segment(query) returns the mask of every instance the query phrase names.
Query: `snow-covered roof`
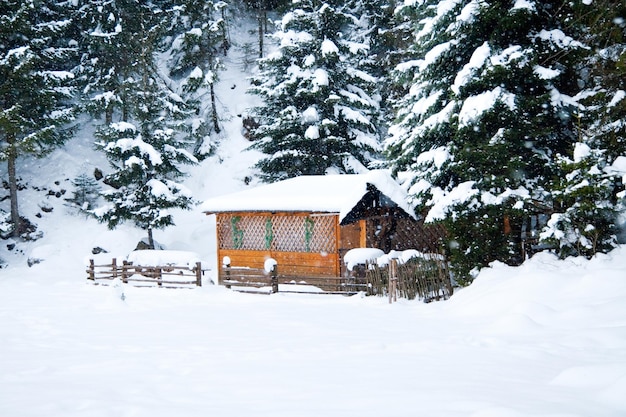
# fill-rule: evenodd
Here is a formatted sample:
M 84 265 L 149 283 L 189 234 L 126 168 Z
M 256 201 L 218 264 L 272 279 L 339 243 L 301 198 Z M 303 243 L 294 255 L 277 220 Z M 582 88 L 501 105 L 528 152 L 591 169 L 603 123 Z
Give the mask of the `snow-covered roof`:
M 269 211 L 296 212 L 301 211 L 338 213 L 341 221 L 367 193 L 367 185 L 371 184 L 394 203 L 414 218 L 414 209 L 406 202 L 406 194 L 396 181 L 386 172 L 381 170 L 377 170 L 362 174 L 329 175 L 302 176 L 217 197 L 206 200 L 200 207 L 203 212 L 211 213 L 235 211 Z

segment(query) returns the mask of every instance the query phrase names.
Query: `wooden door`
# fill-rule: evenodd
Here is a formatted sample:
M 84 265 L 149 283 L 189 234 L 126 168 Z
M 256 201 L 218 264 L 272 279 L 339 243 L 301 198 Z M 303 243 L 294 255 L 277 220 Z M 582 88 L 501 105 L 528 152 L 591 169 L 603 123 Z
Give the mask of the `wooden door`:
M 365 247 L 366 239 L 365 221 L 361 219 L 360 221 L 346 225 L 340 227 L 339 253 L 340 271 L 343 276 L 346 273 L 343 261 L 343 257 L 350 249 L 364 247 Z

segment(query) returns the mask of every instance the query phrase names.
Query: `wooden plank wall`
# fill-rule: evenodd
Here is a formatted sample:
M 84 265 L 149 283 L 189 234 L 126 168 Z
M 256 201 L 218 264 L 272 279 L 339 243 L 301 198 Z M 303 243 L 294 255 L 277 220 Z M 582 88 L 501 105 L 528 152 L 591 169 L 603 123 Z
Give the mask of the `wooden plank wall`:
M 339 276 L 339 261 L 337 253 L 315 253 L 293 252 L 262 251 L 242 250 L 230 250 L 218 249 L 219 265 L 222 266 L 225 255 L 229 257 L 231 261 L 231 266 L 236 267 L 264 268 L 264 264 L 267 259 L 272 258 L 276 260 L 281 275 L 304 276 Z
M 445 236 L 445 230 L 442 225 L 434 224 L 424 224 L 423 221 L 416 221 L 409 218 L 382 216 L 367 219 L 367 247 L 376 247 L 384 251 L 414 249 L 424 252 L 431 253 L 440 253 L 442 249 L 442 243 Z
M 280 275 L 303 276 L 339 276 L 341 271 L 339 255 L 336 248 L 340 238 L 340 229 L 337 215 L 333 214 L 327 216 L 334 217 L 333 222 L 334 226 L 326 231 L 327 235 L 322 236 L 328 246 L 334 247 L 334 251 L 288 252 L 275 249 L 283 246 L 274 241 L 271 248 L 265 250 L 253 249 L 233 249 L 231 245 L 220 244 L 222 239 L 232 239 L 231 235 L 224 236 L 220 235 L 221 228 L 220 223 L 225 222 L 227 226 L 232 213 L 220 213 L 217 218 L 218 242 L 218 265 L 222 266 L 224 257 L 228 256 L 233 267 L 263 268 L 266 260 L 272 258 L 277 261 Z M 301 218 L 302 221 L 312 213 L 237 213 L 237 215 L 254 217 L 265 216 L 288 216 Z M 294 239 L 289 234 L 283 234 L 282 237 Z M 279 239 L 281 235 L 276 235 L 273 239 Z M 317 217 L 312 215 L 313 220 Z

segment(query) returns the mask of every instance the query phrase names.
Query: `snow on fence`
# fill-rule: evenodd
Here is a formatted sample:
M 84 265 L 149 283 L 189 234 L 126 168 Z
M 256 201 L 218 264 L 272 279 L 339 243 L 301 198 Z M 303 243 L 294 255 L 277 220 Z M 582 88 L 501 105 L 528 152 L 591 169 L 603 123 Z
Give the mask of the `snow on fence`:
M 344 257 L 344 262 L 351 273 L 365 278 L 368 295 L 389 296 L 389 302 L 397 301 L 397 297 L 409 299 L 420 299 L 426 302 L 447 299 L 451 296 L 453 292 L 447 260 L 443 255 L 432 253 L 424 253 L 416 250 L 392 251 L 387 254 L 378 249 L 368 248 L 356 248 L 347 252 Z
M 448 266 L 444 257 L 436 254 L 421 254 L 421 256 L 411 258 L 405 261 L 396 258 L 390 259 L 387 264 L 375 262 L 367 262 L 364 269 L 371 295 L 388 296 L 390 301 L 396 301 L 398 297 L 409 299 L 420 299 L 427 303 L 436 300 L 444 300 L 449 298 L 453 292 Z
M 264 268 L 255 268 L 231 266 L 229 257 L 225 257 L 222 266 L 219 283 L 227 288 L 242 292 L 269 294 L 276 293 L 332 294 L 347 295 L 352 295 L 367 289 L 367 285 L 364 280 L 351 276 L 347 277 L 338 277 L 318 275 L 297 276 L 280 274 L 280 267 L 274 259 L 267 259 Z
M 179 288 L 202 285 L 202 277 L 204 272 L 200 261 L 185 262 L 181 265 L 176 262 L 165 263 L 167 262 L 148 262 L 152 265 L 140 264 L 135 264 L 132 256 L 128 256 L 130 260 L 123 260 L 120 264 L 116 258 L 112 258 L 111 263 L 97 265 L 93 258 L 89 260 L 89 264 L 86 270 L 88 276 L 87 278 L 97 284 L 107 285 L 111 281 L 118 279 L 125 283 L 129 283 L 136 286 L 152 286 L 174 288 Z M 162 261 L 162 259 L 152 257 L 152 260 L 157 261 Z M 143 260 L 147 261 L 151 259 L 150 257 L 146 258 L 144 253 Z
M 420 299 L 425 302 L 448 299 L 453 293 L 447 261 L 444 256 L 436 254 L 426 254 L 413 250 L 401 252 L 394 251 L 386 255 L 378 249 L 356 249 L 348 252 L 344 258 L 349 273 L 344 277 L 322 276 L 295 276 L 279 274 L 280 266 L 272 259 L 267 260 L 264 268 L 252 268 L 241 266 L 232 266 L 228 257 L 224 258 L 220 278 L 220 284 L 237 291 L 268 294 L 279 293 L 334 294 L 351 295 L 361 292 L 375 296 L 388 296 L 390 303 L 400 298 L 413 299 Z

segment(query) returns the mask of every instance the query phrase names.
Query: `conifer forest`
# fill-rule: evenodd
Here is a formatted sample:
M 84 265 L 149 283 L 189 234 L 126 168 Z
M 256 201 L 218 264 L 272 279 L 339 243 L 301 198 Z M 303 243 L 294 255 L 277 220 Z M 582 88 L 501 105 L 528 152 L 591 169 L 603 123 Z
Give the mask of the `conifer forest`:
M 469 283 L 477 270 L 496 260 L 519 266 L 533 251 L 549 248 L 563 257 L 606 253 L 624 241 L 626 164 L 626 3 L 622 0 L 219 0 L 0 0 L 0 156 L 5 198 L 0 209 L 0 234 L 3 239 L 33 237 L 34 227 L 19 209 L 20 161 L 46 157 L 78 133 L 90 132 L 94 147 L 108 159 L 111 169 L 94 180 L 90 175 L 75 179 L 74 203 L 112 228 L 127 221 L 147 231 L 152 246 L 152 231 L 174 225 L 170 209 L 194 207 L 198 199 L 182 183 L 186 166 L 197 165 L 219 150 L 224 120 L 215 87 L 227 69 L 222 60 L 240 46 L 233 43 L 233 16 L 247 14 L 257 20 L 253 44 L 246 45 L 251 71 L 244 94 L 255 96 L 257 104 L 243 116 L 243 128 L 252 148 L 263 155 L 253 168 L 257 181 L 272 182 L 302 175 L 361 173 L 373 169 L 387 169 L 407 191 L 420 219 L 446 226 L 445 249 L 459 282 Z

